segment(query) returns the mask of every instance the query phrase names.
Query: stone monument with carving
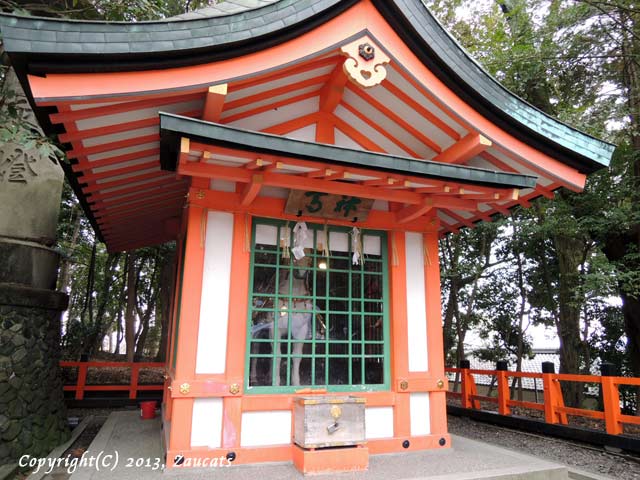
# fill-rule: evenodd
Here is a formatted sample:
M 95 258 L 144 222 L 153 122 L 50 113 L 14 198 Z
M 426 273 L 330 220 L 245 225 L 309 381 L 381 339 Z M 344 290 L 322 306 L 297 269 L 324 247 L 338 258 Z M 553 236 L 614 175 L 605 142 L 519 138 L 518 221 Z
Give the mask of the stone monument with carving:
M 61 380 L 58 363 L 60 358 L 60 318 L 67 305 L 67 294 L 55 291 L 58 266 L 58 255 L 54 248 L 63 179 L 63 172 L 59 164 L 28 145 L 7 142 L 0 144 L 0 465 L 17 461 L 24 453 L 41 458 L 67 438 L 68 432 Z M 14 92 L 22 92 L 16 83 Z

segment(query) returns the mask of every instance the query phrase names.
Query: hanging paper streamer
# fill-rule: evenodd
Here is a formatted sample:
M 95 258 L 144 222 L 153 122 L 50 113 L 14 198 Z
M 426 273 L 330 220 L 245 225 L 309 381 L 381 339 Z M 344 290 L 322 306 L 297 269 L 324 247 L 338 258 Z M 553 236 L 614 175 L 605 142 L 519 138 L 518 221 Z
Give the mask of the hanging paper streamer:
M 289 223 L 288 221 L 284 229 L 282 229 L 282 235 L 280 241 L 280 245 L 282 252 L 282 259 L 289 259 L 290 257 L 289 247 L 290 243 L 290 230 Z
M 361 232 L 359 228 L 353 227 L 351 234 L 351 245 L 353 253 L 352 260 L 352 265 L 360 265 L 361 261 L 364 265 L 364 258 L 362 254 L 362 243 Z
M 423 255 L 424 265 L 427 266 L 431 266 L 431 259 L 429 253 L 429 249 L 423 235 Z
M 397 250 L 396 241 L 396 233 L 395 231 L 391 233 L 392 254 L 392 266 L 399 266 L 399 258 Z
M 250 225 L 251 219 L 250 221 L 250 216 L 247 212 L 245 215 L 244 228 L 245 232 L 244 233 L 244 252 L 249 253 L 251 252 L 251 248 Z
M 305 222 L 297 222 L 293 229 L 294 241 L 294 245 L 291 251 L 297 261 L 305 257 L 304 246 L 306 240 L 308 236 L 308 229 Z
M 324 257 L 328 259 L 330 254 L 329 251 L 329 239 L 328 224 L 326 223 L 325 222 L 323 232 L 324 238 L 324 242 L 322 254 Z

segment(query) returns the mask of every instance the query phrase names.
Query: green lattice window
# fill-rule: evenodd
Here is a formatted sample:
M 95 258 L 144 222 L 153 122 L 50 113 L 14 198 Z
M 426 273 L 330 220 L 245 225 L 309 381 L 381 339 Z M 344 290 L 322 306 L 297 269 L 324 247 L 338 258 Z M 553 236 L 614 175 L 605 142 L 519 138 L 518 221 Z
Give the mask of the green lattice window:
M 304 247 L 305 257 L 299 260 L 283 257 L 283 248 L 293 246 L 293 229 L 295 222 L 280 222 L 254 218 L 252 231 L 251 270 L 245 387 L 247 392 L 258 393 L 291 392 L 301 388 L 326 388 L 331 391 L 387 389 L 389 385 L 387 242 L 385 232 L 362 230 L 363 261 L 354 266 L 350 229 L 307 223 L 308 237 Z

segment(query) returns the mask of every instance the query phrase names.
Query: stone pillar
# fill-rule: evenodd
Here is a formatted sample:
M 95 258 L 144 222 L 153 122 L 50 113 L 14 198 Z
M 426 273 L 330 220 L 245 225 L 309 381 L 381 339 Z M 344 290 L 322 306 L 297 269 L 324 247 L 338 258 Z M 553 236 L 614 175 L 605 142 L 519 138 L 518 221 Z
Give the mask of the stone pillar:
M 59 255 L 51 248 L 55 241 L 63 177 L 61 167 L 50 159 L 39 155 L 37 151 L 27 151 L 20 145 L 5 143 L 0 148 L 0 465 L 17 461 L 24 454 L 42 457 L 68 437 L 68 432 L 59 365 L 60 355 L 60 318 L 67 305 L 67 295 L 55 291 Z

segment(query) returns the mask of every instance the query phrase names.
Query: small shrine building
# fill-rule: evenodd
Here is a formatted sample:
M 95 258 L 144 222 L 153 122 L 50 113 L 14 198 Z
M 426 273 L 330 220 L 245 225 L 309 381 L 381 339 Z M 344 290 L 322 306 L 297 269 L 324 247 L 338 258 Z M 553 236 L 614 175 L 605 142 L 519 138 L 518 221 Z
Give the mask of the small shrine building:
M 162 21 L 129 23 L 77 21 L 0 15 L 3 43 L 42 127 L 64 145 L 68 160 L 65 172 L 98 236 L 112 252 L 177 241 L 178 260 L 163 406 L 163 436 L 168 468 L 178 459 L 227 458 L 238 464 L 300 460 L 300 448 L 292 443 L 296 397 L 352 395 L 365 400 L 366 445 L 318 460 L 336 471 L 367 460 L 369 454 L 448 448 L 438 251 L 438 238 L 544 196 L 551 198 L 558 187 L 580 192 L 588 174 L 608 164 L 614 147 L 559 122 L 509 92 L 472 60 L 419 0 L 232 0 L 198 11 Z

